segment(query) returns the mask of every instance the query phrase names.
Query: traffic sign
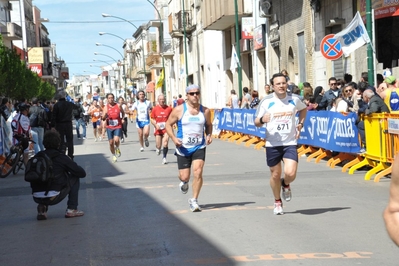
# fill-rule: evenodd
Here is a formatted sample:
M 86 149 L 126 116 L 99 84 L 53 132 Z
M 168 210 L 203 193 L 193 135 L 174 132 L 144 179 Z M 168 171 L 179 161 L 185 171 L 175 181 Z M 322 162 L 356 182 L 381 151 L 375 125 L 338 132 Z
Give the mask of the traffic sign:
M 341 44 L 338 40 L 334 38 L 334 34 L 329 34 L 324 37 L 321 42 L 320 47 L 321 52 L 323 56 L 327 59 L 332 60 L 336 60 L 340 58 L 343 54 L 343 50 L 342 49 Z

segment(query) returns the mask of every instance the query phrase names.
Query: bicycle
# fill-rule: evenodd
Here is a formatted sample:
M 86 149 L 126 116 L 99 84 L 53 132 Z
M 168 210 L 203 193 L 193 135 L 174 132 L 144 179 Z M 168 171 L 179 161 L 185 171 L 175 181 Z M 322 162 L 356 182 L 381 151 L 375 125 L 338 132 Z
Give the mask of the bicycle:
M 10 148 L 10 151 L 0 166 L 0 178 L 5 178 L 13 172 L 15 176 L 24 165 L 24 152 L 26 144 L 27 142 L 31 142 L 34 143 L 33 141 L 29 140 L 30 139 L 24 136 L 14 136 L 18 141 L 18 143 Z

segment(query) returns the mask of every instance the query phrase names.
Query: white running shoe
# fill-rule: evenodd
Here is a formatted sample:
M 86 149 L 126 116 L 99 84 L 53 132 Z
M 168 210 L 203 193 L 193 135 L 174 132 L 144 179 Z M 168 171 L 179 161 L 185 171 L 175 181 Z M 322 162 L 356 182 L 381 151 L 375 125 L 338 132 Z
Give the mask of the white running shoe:
M 163 157 L 162 164 L 167 164 L 167 161 L 165 157 L 164 159 Z
M 156 154 L 159 155 L 160 155 L 161 151 L 160 149 L 156 149 Z
M 116 163 L 117 162 L 117 158 L 114 154 L 112 159 L 113 163 Z
M 140 149 L 140 152 L 144 152 L 144 148 L 142 146 Z
M 191 198 L 193 199 L 190 199 L 188 200 L 190 208 L 191 211 L 194 212 L 201 212 L 201 209 L 199 205 L 198 206 L 198 202 L 197 199 Z
M 188 191 L 189 187 L 189 183 L 187 182 L 185 182 L 181 181 L 179 185 L 180 191 L 184 194 L 186 194 Z
M 274 205 L 274 214 L 277 215 L 282 215 L 284 214 L 282 206 L 283 206 L 282 202 L 280 200 L 279 202 L 275 202 Z
M 95 142 L 99 141 L 97 140 L 99 139 L 95 138 Z

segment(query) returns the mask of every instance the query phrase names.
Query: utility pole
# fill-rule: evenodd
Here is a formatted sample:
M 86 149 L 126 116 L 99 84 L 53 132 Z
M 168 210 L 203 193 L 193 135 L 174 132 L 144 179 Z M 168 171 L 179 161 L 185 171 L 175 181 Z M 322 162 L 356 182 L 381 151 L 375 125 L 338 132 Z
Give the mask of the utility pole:
M 235 8 L 235 19 L 236 45 L 237 48 L 236 51 L 239 63 L 238 66 L 238 77 L 239 93 L 239 97 L 241 100 L 242 96 L 242 74 L 241 57 L 241 53 L 239 31 L 238 11 L 238 5 L 237 0 L 234 0 Z
M 372 5 L 371 0 L 366 0 L 366 24 L 367 32 L 369 36 L 370 40 L 370 42 L 367 47 L 367 56 L 368 76 L 368 80 L 369 84 L 374 85 L 374 61 L 372 44 L 373 42 L 373 34 L 372 13 Z

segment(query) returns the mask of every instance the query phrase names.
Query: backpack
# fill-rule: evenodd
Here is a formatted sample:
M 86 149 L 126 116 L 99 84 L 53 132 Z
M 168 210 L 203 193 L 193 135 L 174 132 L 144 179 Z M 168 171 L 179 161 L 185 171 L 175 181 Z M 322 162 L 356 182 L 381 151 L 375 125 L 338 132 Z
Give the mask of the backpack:
M 28 160 L 25 170 L 25 181 L 33 183 L 47 183 L 49 188 L 49 185 L 54 178 L 53 165 L 52 158 L 43 151 L 41 151 L 33 157 Z M 46 195 L 48 192 L 46 190 Z
M 389 107 L 391 110 L 392 111 L 399 111 L 399 97 L 398 93 L 394 90 L 392 90 L 390 96 L 389 103 Z

